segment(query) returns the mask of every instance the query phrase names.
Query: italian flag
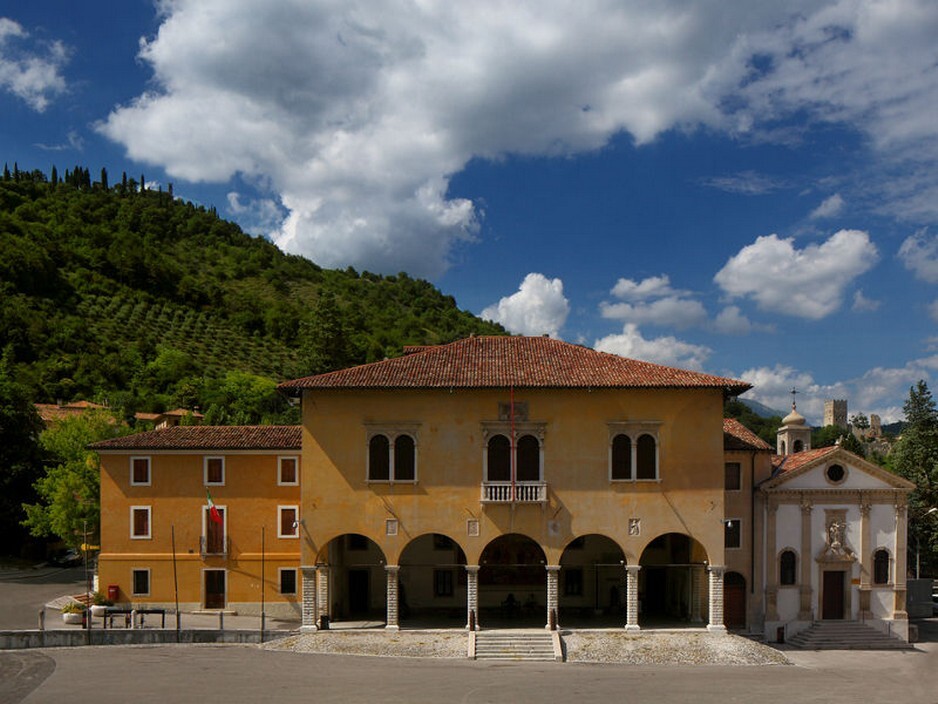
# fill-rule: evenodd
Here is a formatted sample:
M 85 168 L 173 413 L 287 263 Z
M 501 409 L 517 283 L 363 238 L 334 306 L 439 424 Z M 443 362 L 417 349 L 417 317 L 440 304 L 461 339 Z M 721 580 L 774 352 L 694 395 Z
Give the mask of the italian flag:
M 207 501 L 209 510 L 209 514 L 210 520 L 216 523 L 221 524 L 223 521 L 222 517 L 220 513 L 216 507 L 211 496 L 207 490 Z

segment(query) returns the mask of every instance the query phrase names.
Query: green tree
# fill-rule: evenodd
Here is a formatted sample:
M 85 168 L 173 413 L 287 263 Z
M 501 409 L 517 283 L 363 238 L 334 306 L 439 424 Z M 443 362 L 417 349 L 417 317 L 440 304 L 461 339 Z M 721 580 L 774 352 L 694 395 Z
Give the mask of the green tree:
M 866 450 L 864 444 L 851 432 L 847 432 L 843 437 L 841 441 L 841 447 L 861 457 L 866 458 Z
M 813 430 L 811 444 L 815 448 L 829 447 L 835 445 L 844 435 L 846 431 L 838 425 L 827 425 Z
M 46 429 L 40 436 L 40 444 L 50 457 L 43 476 L 34 483 L 39 501 L 22 505 L 26 512 L 25 526 L 37 537 L 56 536 L 72 547 L 77 547 L 83 542 L 86 531 L 90 541 L 97 542 L 99 538 L 100 510 L 100 467 L 97 454 L 87 448 L 90 443 L 127 434 L 129 429 L 116 421 L 110 413 L 98 411 L 67 418 Z
M 925 565 L 930 574 L 935 575 L 938 567 L 935 557 L 938 550 L 938 522 L 934 513 L 928 514 L 929 509 L 938 506 L 938 411 L 931 393 L 925 381 L 920 381 L 910 389 L 909 396 L 903 407 L 907 424 L 890 455 L 890 464 L 898 474 L 915 483 L 916 488 L 910 499 L 909 512 L 910 548 L 914 548 L 916 542 L 920 545 Z
M 27 533 L 20 524 L 22 516 L 22 503 L 35 500 L 33 486 L 41 466 L 41 452 L 39 441 L 42 423 L 25 389 L 16 382 L 12 362 L 12 348 L 8 346 L 0 359 L 0 554 L 10 554 L 18 552 L 25 547 Z
M 864 413 L 859 413 L 851 416 L 850 421 L 851 425 L 856 428 L 862 430 L 866 430 L 870 428 L 870 423 L 868 418 Z
M 330 291 L 322 292 L 316 307 L 300 326 L 300 337 L 302 356 L 306 369 L 305 374 L 318 374 L 349 366 L 354 356 L 348 333 L 344 324 L 335 296 Z

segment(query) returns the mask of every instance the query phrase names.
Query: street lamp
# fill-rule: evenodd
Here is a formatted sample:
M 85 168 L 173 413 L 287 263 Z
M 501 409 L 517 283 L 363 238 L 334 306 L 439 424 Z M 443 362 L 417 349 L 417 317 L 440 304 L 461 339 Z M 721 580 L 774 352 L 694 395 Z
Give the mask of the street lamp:
M 916 532 L 916 568 L 915 575 L 916 579 L 920 579 L 920 537 Z M 938 507 L 931 507 L 924 511 L 919 518 L 923 518 L 934 513 L 938 512 Z

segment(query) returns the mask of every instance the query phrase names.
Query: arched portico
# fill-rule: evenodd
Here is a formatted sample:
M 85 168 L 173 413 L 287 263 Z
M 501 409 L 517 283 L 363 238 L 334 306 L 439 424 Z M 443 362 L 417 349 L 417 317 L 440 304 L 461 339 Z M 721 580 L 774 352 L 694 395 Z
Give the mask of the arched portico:
M 626 555 L 620 546 L 611 538 L 598 534 L 588 534 L 574 539 L 567 544 L 560 559 L 559 602 L 559 616 L 564 626 L 591 627 L 620 627 L 626 618 L 627 588 Z
M 399 559 L 398 607 L 401 626 L 418 625 L 444 627 L 462 626 L 465 617 L 464 610 L 467 598 L 467 581 L 466 558 L 464 551 L 454 540 L 443 534 L 434 533 L 422 535 L 410 541 L 405 547 Z
M 643 628 L 654 627 L 703 624 L 707 618 L 710 589 L 708 583 L 708 561 L 706 551 L 701 543 L 687 535 L 679 533 L 666 533 L 651 540 L 643 551 L 639 562 L 640 568 L 638 579 L 640 623 Z M 720 609 L 722 613 L 722 594 Z
M 310 600 L 318 613 L 314 619 L 318 624 L 324 614 L 331 621 L 362 621 L 385 620 L 388 602 L 388 566 L 384 552 L 373 540 L 361 534 L 350 533 L 337 536 L 331 540 L 320 550 L 314 572 L 315 598 Z M 304 623 L 307 623 L 308 601 L 304 594 Z M 306 585 L 304 574 L 304 590 Z
M 543 626 L 545 609 L 547 605 L 547 566 L 545 552 L 535 540 L 521 534 L 511 533 L 493 539 L 481 553 L 478 574 L 478 619 L 481 623 L 514 627 Z

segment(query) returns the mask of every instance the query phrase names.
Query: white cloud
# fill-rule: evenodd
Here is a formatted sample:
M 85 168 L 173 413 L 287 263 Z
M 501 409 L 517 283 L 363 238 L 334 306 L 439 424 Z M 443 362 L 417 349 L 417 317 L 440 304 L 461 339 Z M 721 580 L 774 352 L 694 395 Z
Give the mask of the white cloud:
M 227 193 L 228 211 L 236 217 L 248 230 L 271 231 L 283 220 L 284 210 L 273 199 L 251 199 L 244 201 L 240 193 L 234 192 Z
M 731 193 L 753 196 L 767 194 L 787 187 L 787 182 L 782 179 L 759 173 L 750 170 L 735 174 L 708 178 L 703 181 L 703 185 Z
M 604 318 L 619 320 L 639 324 L 652 324 L 660 326 L 671 326 L 681 329 L 704 325 L 707 320 L 706 310 L 699 301 L 669 296 L 651 302 L 631 304 L 627 303 L 610 303 L 604 302 L 600 304 L 600 311 Z
M 794 116 L 801 128 L 809 121 L 843 124 L 865 136 L 875 151 L 907 175 L 918 164 L 918 179 L 889 181 L 891 199 L 938 216 L 922 189 L 938 158 L 938 73 L 934 69 L 934 38 L 938 32 L 938 6 L 926 0 L 754 3 L 746 1 L 690 4 L 677 0 L 640 4 L 614 2 L 508 4 L 492 0 L 463 3 L 369 3 L 341 1 L 164 0 L 158 35 L 143 44 L 140 56 L 154 71 L 153 89 L 113 111 L 99 127 L 134 159 L 163 166 L 172 177 L 194 181 L 225 181 L 235 174 L 266 181 L 289 214 L 274 236 L 281 245 L 324 264 L 435 275 L 447 267 L 453 248 L 477 238 L 480 216 L 474 204 L 448 195 L 449 179 L 474 158 L 498 158 L 506 154 L 563 155 L 598 149 L 622 132 L 642 146 L 667 129 L 706 128 L 776 140 L 778 123 Z M 773 183 L 747 176 L 710 184 L 743 192 L 765 192 Z
M 938 300 L 936 300 L 927 305 L 927 310 L 930 317 L 933 321 L 938 322 Z
M 627 323 L 621 334 L 613 334 L 596 340 L 593 346 L 596 350 L 617 354 L 621 356 L 677 367 L 697 370 L 701 369 L 713 351 L 705 346 L 688 343 L 671 336 L 666 336 L 650 339 L 644 338 L 635 323 Z
M 716 331 L 725 334 L 734 334 L 736 335 L 747 334 L 755 329 L 761 329 L 766 330 L 770 328 L 760 326 L 756 326 L 743 314 L 738 306 L 727 306 L 717 315 L 713 322 L 713 326 Z
M 39 113 L 46 109 L 53 98 L 65 91 L 66 83 L 60 72 L 67 61 L 67 50 L 62 42 L 28 42 L 30 35 L 19 23 L 7 18 L 0 17 L 0 89 L 15 95 Z
M 841 230 L 821 244 L 811 244 L 800 250 L 795 249 L 792 238 L 780 239 L 777 235 L 761 236 L 734 255 L 714 277 L 715 282 L 731 297 L 752 297 L 762 309 L 809 319 L 820 319 L 834 312 L 840 307 L 845 289 L 854 279 L 871 268 L 878 259 L 878 251 L 866 232 L 852 230 Z
M 879 309 L 881 305 L 881 301 L 873 300 L 866 297 L 861 290 L 857 290 L 854 295 L 852 309 L 855 312 L 873 312 Z
M 898 256 L 905 266 L 918 278 L 929 283 L 938 283 L 938 236 L 929 235 L 926 229 L 922 229 L 904 240 L 898 252 Z
M 820 219 L 833 217 L 841 213 L 845 205 L 844 199 L 839 194 L 835 194 L 825 199 L 825 200 L 809 214 L 811 219 Z
M 676 290 L 671 287 L 669 275 L 664 275 L 649 277 L 638 282 L 632 279 L 620 278 L 611 291 L 612 295 L 623 300 L 632 301 L 643 301 L 651 298 L 686 295 L 686 292 Z
M 481 314 L 482 318 L 498 322 L 513 333 L 528 335 L 537 335 L 548 334 L 552 337 L 558 337 L 569 313 L 569 304 L 563 293 L 563 282 L 558 278 L 550 279 L 539 273 L 529 273 L 522 282 L 517 292 L 484 309 Z

